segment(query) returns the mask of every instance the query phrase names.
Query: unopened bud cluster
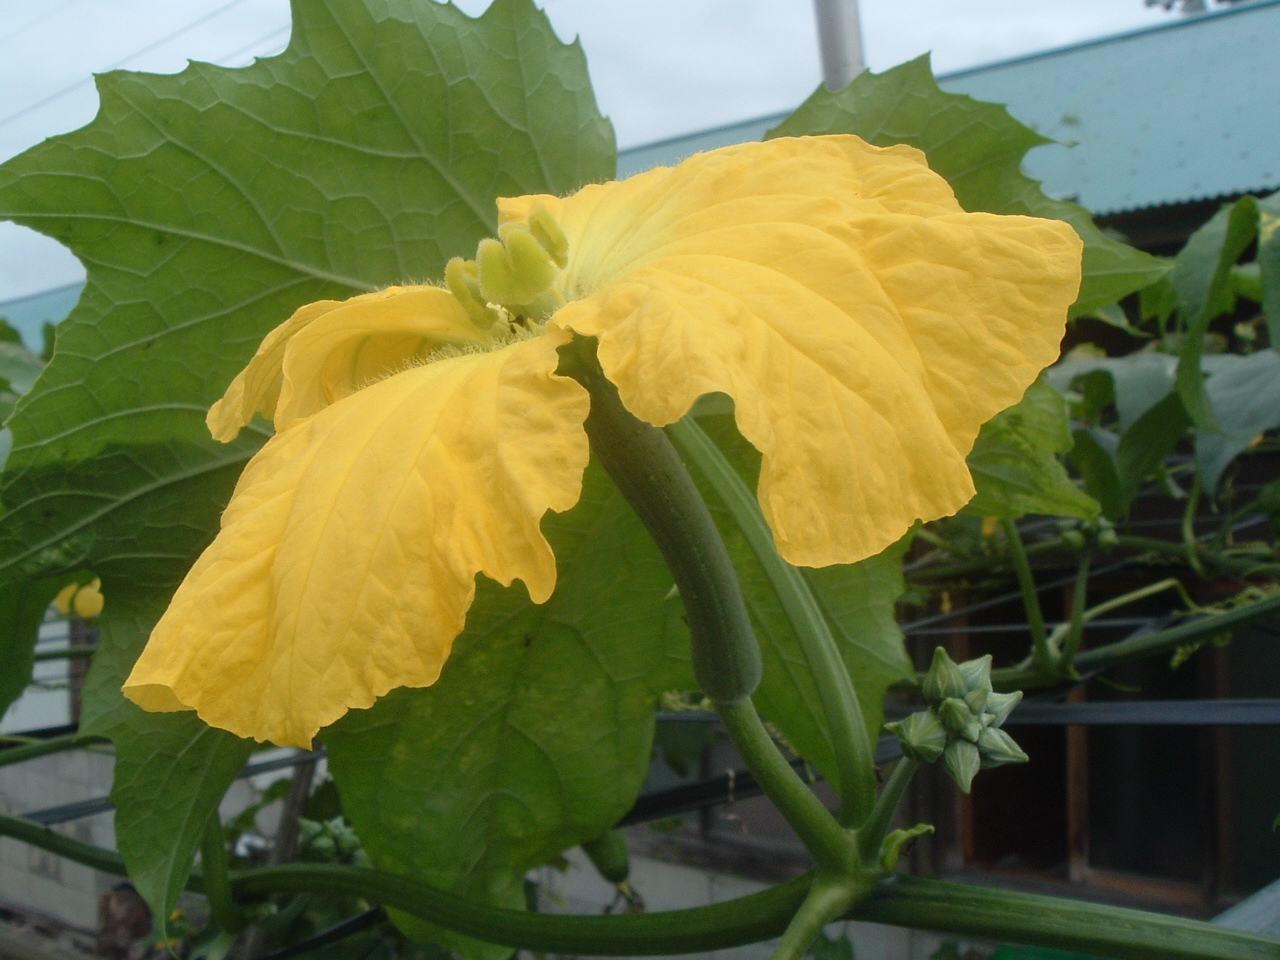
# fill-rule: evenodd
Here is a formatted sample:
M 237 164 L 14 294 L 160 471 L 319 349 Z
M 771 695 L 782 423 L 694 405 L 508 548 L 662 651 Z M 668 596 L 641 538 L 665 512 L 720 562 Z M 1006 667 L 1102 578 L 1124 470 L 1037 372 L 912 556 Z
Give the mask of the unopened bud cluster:
M 944 768 L 966 794 L 978 770 L 1028 760 L 1027 756 L 1001 726 L 1022 696 L 1021 691 L 1005 694 L 995 692 L 991 682 L 991 656 L 956 664 L 942 648 L 937 648 L 931 665 L 922 682 L 922 691 L 929 707 L 885 727 L 899 737 L 904 755 L 920 763 L 931 763 L 941 758 Z

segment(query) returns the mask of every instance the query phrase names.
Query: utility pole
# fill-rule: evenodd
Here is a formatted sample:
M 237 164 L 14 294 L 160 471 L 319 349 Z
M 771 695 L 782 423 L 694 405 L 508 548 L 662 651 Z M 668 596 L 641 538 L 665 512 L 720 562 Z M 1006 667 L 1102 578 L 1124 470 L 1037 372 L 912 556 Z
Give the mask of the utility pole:
M 828 89 L 837 90 L 847 86 L 865 67 L 861 35 L 858 0 L 814 0 L 824 82 Z

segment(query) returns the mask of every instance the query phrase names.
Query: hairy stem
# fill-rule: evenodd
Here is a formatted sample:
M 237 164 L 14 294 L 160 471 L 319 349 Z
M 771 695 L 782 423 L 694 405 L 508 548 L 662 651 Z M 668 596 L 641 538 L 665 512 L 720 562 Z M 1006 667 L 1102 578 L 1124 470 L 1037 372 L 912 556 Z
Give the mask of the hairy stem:
M 84 736 L 74 733 L 62 736 L 26 743 L 20 746 L 11 747 L 0 750 L 0 766 L 10 765 L 48 755 L 82 748 L 92 745 L 106 742 L 105 738 Z
M 845 872 L 851 864 L 853 843 L 850 835 L 843 830 L 818 798 L 783 757 L 764 727 L 751 701 L 747 698 L 733 703 L 715 703 L 722 722 L 751 772 L 805 845 L 817 864 L 838 872 Z
M 743 534 L 781 604 L 794 633 L 819 696 L 835 763 L 842 824 L 857 826 L 866 819 L 875 803 L 874 754 L 853 682 L 827 620 L 802 573 L 779 556 L 757 500 L 715 444 L 690 416 L 666 428 L 681 453 L 703 474 Z

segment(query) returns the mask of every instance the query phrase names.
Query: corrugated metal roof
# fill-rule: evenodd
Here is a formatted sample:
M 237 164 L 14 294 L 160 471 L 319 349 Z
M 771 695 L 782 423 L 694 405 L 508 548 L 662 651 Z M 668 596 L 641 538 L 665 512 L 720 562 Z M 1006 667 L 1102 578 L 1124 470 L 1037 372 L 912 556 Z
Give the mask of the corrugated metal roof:
M 72 283 L 58 288 L 0 303 L 0 315 L 21 335 L 26 346 L 38 354 L 43 349 L 43 326 L 46 322 L 56 324 L 66 317 L 75 305 L 83 287 L 83 283 Z
M 1280 72 L 1276 68 L 1276 52 L 1280 47 L 1280 0 L 1260 1 L 1066 48 L 950 75 L 940 80 L 944 89 L 1007 104 L 1012 114 L 1045 135 L 1072 146 L 1050 145 L 1032 150 L 1025 163 L 1026 173 L 1043 181 L 1046 193 L 1072 196 L 1097 215 L 1249 192 L 1261 193 L 1280 188 Z
M 1275 51 L 1280 48 L 1280 0 L 1259 1 L 1054 50 L 945 75 L 938 80 L 945 90 L 1007 105 L 1017 119 L 1061 143 L 1033 149 L 1024 164 L 1028 174 L 1042 180 L 1047 194 L 1072 197 L 1098 215 L 1142 208 L 1280 188 L 1280 70 L 1275 69 Z M 621 151 L 618 171 L 625 176 L 659 164 L 671 164 L 695 152 L 760 137 L 786 115 L 778 114 Z

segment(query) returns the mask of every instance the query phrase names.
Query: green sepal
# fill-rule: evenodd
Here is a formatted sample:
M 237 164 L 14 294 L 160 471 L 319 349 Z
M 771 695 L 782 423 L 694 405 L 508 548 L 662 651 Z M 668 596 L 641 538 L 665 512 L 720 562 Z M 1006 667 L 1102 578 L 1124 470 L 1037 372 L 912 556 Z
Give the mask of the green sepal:
M 949 698 L 937 707 L 937 714 L 944 728 L 953 735 L 977 744 L 982 729 L 982 724 L 963 699 Z
M 902 720 L 884 725 L 885 729 L 897 736 L 901 744 L 904 755 L 920 763 L 932 763 L 941 756 L 947 744 L 947 732 L 932 710 L 926 710 L 911 714 Z
M 988 697 L 984 715 L 984 720 L 989 727 L 1000 727 L 1023 697 L 1022 691 L 1014 691 L 1009 693 L 992 693 Z
M 995 727 L 989 726 L 981 729 L 976 745 L 981 758 L 981 766 L 985 769 L 1005 764 L 1027 762 L 1029 758 L 1008 733 Z
M 992 656 L 988 654 L 975 659 L 966 661 L 958 665 L 959 671 L 964 680 L 966 687 L 966 693 L 983 692 L 991 692 L 993 688 L 991 680 Z
M 942 647 L 936 647 L 932 662 L 922 681 L 922 693 L 926 700 L 935 706 L 950 697 L 962 698 L 969 688 L 964 676 L 959 668 Z
M 897 829 L 889 833 L 883 841 L 879 857 L 879 862 L 882 869 L 887 872 L 895 871 L 900 859 L 902 851 L 911 842 L 922 835 L 935 833 L 935 827 L 930 824 L 921 823 L 907 829 Z
M 942 755 L 942 763 L 947 772 L 965 794 L 970 792 L 972 782 L 982 765 L 982 759 L 977 746 L 966 740 L 958 739 L 949 742 Z

